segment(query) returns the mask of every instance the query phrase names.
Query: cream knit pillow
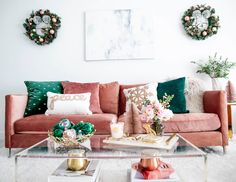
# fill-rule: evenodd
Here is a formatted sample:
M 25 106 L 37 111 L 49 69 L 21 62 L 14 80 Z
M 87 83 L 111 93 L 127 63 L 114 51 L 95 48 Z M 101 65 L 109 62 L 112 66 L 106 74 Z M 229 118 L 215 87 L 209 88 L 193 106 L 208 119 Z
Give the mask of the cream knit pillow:
M 52 114 L 92 114 L 92 113 L 89 108 L 90 106 L 90 99 L 91 93 L 73 94 L 56 94 L 51 92 L 47 92 L 48 99 L 47 104 L 48 109 L 47 110 L 45 114 L 47 115 Z

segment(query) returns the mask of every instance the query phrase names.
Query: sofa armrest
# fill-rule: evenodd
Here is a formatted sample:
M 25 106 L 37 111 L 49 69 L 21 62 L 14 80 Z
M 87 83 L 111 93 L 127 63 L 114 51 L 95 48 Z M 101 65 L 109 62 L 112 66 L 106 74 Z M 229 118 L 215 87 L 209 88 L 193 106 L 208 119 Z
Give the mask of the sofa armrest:
M 6 95 L 5 98 L 5 146 L 7 147 L 11 146 L 10 141 L 11 143 L 11 135 L 15 134 L 14 133 L 14 122 L 19 119 L 24 117 L 24 112 L 27 102 L 27 95 Z
M 213 113 L 218 114 L 219 118 L 221 122 L 221 126 L 220 130 L 222 134 L 222 138 L 223 146 L 228 145 L 228 126 L 227 107 L 227 96 L 225 91 L 221 90 L 217 90 L 215 91 L 205 91 L 203 95 L 203 98 L 204 112 L 209 113 Z

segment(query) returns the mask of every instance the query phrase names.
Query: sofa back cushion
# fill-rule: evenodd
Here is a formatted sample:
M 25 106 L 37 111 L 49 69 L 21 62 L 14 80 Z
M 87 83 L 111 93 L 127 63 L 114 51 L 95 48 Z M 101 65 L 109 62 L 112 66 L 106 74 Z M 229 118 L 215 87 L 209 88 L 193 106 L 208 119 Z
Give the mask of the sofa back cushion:
M 100 84 L 99 87 L 99 94 L 100 104 L 101 110 L 105 113 L 109 113 L 118 114 L 118 110 L 119 96 L 119 83 L 117 82 L 112 82 L 110 83 Z
M 133 88 L 138 86 L 142 86 L 146 84 L 132 84 L 130 85 L 120 85 L 119 100 L 119 115 L 122 115 L 126 110 L 126 99 L 125 95 L 123 91 L 125 89 Z
M 99 94 L 99 83 L 87 83 L 69 82 L 62 82 L 62 85 L 64 89 L 64 94 L 74 94 L 87 93 L 91 93 L 90 104 L 90 109 L 92 112 L 93 113 L 102 113 L 102 111 L 100 107 Z

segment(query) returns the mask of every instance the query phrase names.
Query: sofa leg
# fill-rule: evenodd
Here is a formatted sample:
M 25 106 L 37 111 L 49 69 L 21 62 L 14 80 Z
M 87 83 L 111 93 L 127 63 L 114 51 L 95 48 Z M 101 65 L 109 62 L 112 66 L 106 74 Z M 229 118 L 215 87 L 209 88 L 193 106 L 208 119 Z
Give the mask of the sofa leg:
M 9 148 L 8 154 L 8 158 L 12 157 L 11 156 L 11 151 L 12 153 L 11 148 Z
M 223 146 L 223 154 L 226 154 L 227 150 L 226 146 Z

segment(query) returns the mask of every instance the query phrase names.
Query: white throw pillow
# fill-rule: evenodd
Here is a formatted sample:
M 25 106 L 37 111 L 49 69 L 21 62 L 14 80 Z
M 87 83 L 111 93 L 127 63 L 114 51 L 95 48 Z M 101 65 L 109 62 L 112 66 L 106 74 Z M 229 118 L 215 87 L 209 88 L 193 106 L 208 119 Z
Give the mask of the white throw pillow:
M 150 83 L 143 86 L 133 87 L 135 88 L 124 89 L 123 91 L 125 95 L 126 99 L 126 111 L 129 111 L 132 103 L 136 105 L 139 110 L 141 110 L 143 103 L 145 100 L 146 99 L 150 100 L 152 102 L 158 102 L 157 95 L 157 89 L 158 83 L 154 82 L 156 83 Z
M 190 113 L 202 113 L 204 112 L 203 103 L 203 94 L 205 90 L 206 92 L 206 88 L 203 82 L 203 81 L 200 80 L 195 78 L 187 78 L 186 81 L 185 93 L 186 103 L 187 111 L 188 109 Z
M 228 99 L 228 101 L 231 102 L 236 102 L 236 81 L 232 80 L 231 79 L 228 83 L 228 93 L 227 91 L 228 95 L 227 93 Z
M 48 101 L 47 102 L 47 108 L 48 108 L 45 114 L 47 115 L 52 114 L 91 114 L 93 113 L 89 110 L 90 104 L 90 99 L 91 93 L 73 94 L 58 94 L 50 92 L 47 92 Z

